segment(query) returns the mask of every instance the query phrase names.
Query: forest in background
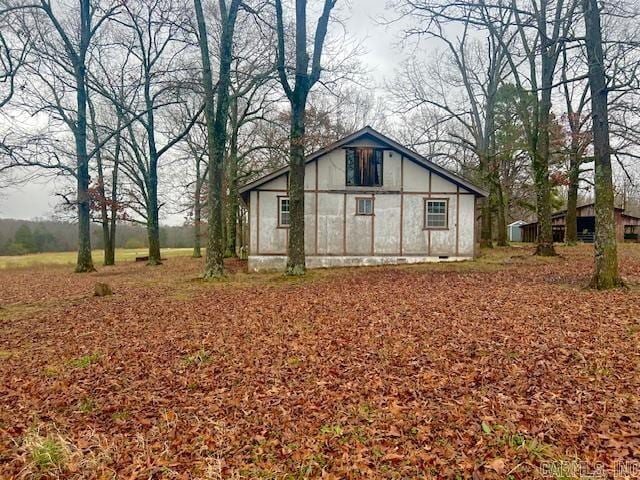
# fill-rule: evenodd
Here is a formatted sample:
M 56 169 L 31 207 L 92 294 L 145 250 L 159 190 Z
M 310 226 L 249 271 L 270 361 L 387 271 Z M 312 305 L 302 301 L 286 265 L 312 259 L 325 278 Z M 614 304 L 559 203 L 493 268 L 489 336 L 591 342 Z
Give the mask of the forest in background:
M 67 221 L 38 219 L 30 220 L 0 219 L 0 256 L 9 255 L 21 255 L 33 253 L 73 251 L 78 246 L 77 224 Z M 118 226 L 115 244 L 116 248 L 144 249 L 148 247 L 146 230 L 144 226 L 124 223 Z M 160 231 L 162 245 L 167 248 L 185 248 L 193 246 L 192 226 L 161 226 Z M 104 246 L 99 225 L 92 225 L 91 232 L 94 248 L 103 250 Z

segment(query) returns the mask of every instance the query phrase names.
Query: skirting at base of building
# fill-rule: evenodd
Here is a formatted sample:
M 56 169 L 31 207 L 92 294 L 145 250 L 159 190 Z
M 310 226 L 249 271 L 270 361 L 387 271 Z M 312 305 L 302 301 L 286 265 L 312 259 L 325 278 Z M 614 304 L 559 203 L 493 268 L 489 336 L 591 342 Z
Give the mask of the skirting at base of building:
M 462 256 L 307 256 L 306 261 L 306 265 L 308 269 L 344 267 L 353 267 L 429 263 L 465 261 L 472 260 L 472 257 Z M 249 272 L 265 272 L 284 271 L 286 267 L 287 257 L 283 255 L 262 255 L 258 256 L 249 256 L 248 261 L 248 268 Z

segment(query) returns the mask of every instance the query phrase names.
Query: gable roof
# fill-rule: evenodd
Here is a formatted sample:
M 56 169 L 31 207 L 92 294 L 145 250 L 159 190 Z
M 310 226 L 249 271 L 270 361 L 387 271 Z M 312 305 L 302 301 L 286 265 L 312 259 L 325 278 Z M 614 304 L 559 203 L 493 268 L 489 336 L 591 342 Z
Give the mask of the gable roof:
M 488 196 L 488 192 L 474 185 L 467 180 L 434 163 L 428 159 L 407 148 L 390 138 L 377 131 L 369 126 L 367 126 L 362 129 L 355 132 L 334 143 L 312 153 L 305 158 L 305 163 L 308 163 L 334 150 L 348 145 L 355 140 L 364 136 L 368 136 L 387 146 L 423 167 L 461 187 L 465 188 L 477 196 L 484 197 Z M 287 165 L 276 170 L 256 180 L 245 185 L 239 189 L 239 193 L 242 194 L 252 190 L 288 172 L 290 167 Z
M 525 225 L 526 223 L 526 222 L 522 220 L 518 220 L 509 224 L 508 227 L 515 226 Z

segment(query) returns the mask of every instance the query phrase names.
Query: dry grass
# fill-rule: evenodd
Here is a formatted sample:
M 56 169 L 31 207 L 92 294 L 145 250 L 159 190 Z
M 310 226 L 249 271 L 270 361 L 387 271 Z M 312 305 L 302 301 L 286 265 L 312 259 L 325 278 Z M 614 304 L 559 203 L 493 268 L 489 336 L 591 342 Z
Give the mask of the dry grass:
M 44 253 L 15 256 L 0 256 L 0 269 L 13 268 L 47 267 L 56 265 L 67 266 L 74 265 L 77 257 L 77 252 L 48 252 Z M 136 257 L 148 255 L 147 249 L 142 248 L 138 249 L 116 249 L 116 260 L 119 262 L 129 262 L 134 261 Z M 188 248 L 167 248 L 162 250 L 162 256 L 168 258 L 187 256 L 192 255 L 192 249 Z M 101 265 L 103 258 L 103 250 L 94 250 L 92 253 L 94 262 L 97 266 Z

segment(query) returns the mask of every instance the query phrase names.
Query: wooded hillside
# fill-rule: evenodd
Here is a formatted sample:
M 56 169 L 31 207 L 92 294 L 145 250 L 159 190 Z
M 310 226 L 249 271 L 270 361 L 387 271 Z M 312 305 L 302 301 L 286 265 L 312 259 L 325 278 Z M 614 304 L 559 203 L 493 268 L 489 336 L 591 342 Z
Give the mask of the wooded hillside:
M 19 255 L 31 253 L 71 251 L 77 249 L 77 224 L 52 220 L 30 220 L 0 219 L 0 255 Z M 117 230 L 116 243 L 116 248 L 138 248 L 142 249 L 147 246 L 147 238 L 146 229 L 142 226 L 123 223 Z M 192 227 L 188 226 L 161 227 L 160 232 L 163 245 L 169 248 L 182 248 L 191 247 L 193 243 Z M 99 225 L 93 225 L 91 229 L 93 244 L 96 249 L 104 249 Z

